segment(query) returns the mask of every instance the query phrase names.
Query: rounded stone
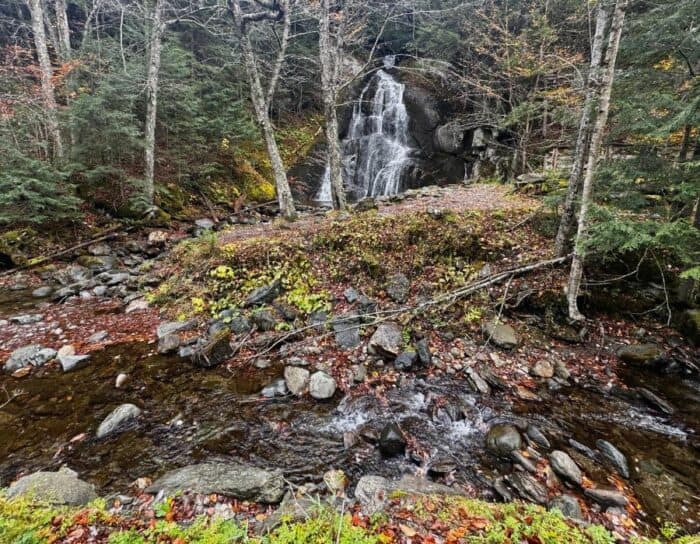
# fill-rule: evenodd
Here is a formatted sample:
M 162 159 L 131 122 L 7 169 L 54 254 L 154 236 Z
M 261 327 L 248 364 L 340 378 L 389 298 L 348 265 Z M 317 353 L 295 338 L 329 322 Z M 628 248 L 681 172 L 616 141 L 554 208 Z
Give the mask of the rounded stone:
M 508 424 L 496 424 L 490 428 L 486 436 L 486 448 L 492 453 L 498 456 L 504 457 L 508 457 L 512 451 L 521 449 L 522 443 L 522 439 L 518 430 L 515 426 Z

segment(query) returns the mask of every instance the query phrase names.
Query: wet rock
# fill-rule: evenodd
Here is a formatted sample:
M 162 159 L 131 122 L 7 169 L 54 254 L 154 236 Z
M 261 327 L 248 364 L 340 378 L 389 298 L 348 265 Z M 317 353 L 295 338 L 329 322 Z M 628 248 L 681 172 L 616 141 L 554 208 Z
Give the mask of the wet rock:
M 53 291 L 53 288 L 49 286 L 44 286 L 37 288 L 32 291 L 32 297 L 37 298 L 45 298 L 51 295 Z
M 627 363 L 641 365 L 651 362 L 659 358 L 664 353 L 656 344 L 640 344 L 638 345 L 622 346 L 617 352 L 617 356 L 623 361 Z
M 456 462 L 452 459 L 448 457 L 439 457 L 431 461 L 428 469 L 428 473 L 435 476 L 443 476 L 449 474 L 454 471 L 457 470 L 458 466 Z
M 332 325 L 335 336 L 336 343 L 343 349 L 351 349 L 357 347 L 361 342 L 359 333 L 360 321 L 358 318 L 346 318 L 341 316 L 341 317 L 333 321 Z
M 252 325 L 248 318 L 241 315 L 237 315 L 230 318 L 229 327 L 234 334 L 238 335 L 248 333 L 252 329 Z
M 669 415 L 675 414 L 675 408 L 671 404 L 649 390 L 641 387 L 637 389 L 637 390 L 644 400 L 659 410 Z
M 626 506 L 628 502 L 627 498 L 622 494 L 614 490 L 596 489 L 584 489 L 584 494 L 591 499 L 601 505 L 607 507 Z
M 23 315 L 18 315 L 10 317 L 9 320 L 10 322 L 21 325 L 27 325 L 37 323 L 43 320 L 43 315 L 39 314 L 21 314 Z
M 583 520 L 583 515 L 578 500 L 574 497 L 570 495 L 560 495 L 551 500 L 548 506 L 550 510 L 558 509 L 565 517 L 577 520 Z
M 600 439 L 595 442 L 598 449 L 603 455 L 615 468 L 624 478 L 629 478 L 630 476 L 627 460 L 624 454 L 617 449 L 613 444 L 605 440 Z
M 426 366 L 430 364 L 432 360 L 432 354 L 431 354 L 427 338 L 423 338 L 415 343 L 415 348 L 419 363 Z
M 481 394 L 486 395 L 490 394 L 491 390 L 489 385 L 480 375 L 476 370 L 471 367 L 464 368 L 464 373 L 467 379 L 469 385 L 473 391 Z
M 397 424 L 392 422 L 384 426 L 380 434 L 378 445 L 382 454 L 389 456 L 399 455 L 404 453 L 407 443 L 401 430 Z
M 109 337 L 109 333 L 105 330 L 101 330 L 93 334 L 87 339 L 87 343 L 91 344 L 98 343 L 99 343 L 105 340 Z
M 527 437 L 535 444 L 544 448 L 549 449 L 551 446 L 549 441 L 539 428 L 533 425 L 528 424 L 526 431 Z
M 171 471 L 154 482 L 146 491 L 155 495 L 162 491 L 166 495 L 173 495 L 181 491 L 190 491 L 201 494 L 218 494 L 238 499 L 271 504 L 280 502 L 284 496 L 285 486 L 281 471 L 269 471 L 247 465 L 232 463 L 216 463 L 212 462 L 192 465 Z
M 279 378 L 274 381 L 270 384 L 264 387 L 261 392 L 261 395 L 266 398 L 270 398 L 286 396 L 288 392 L 285 379 L 283 378 Z
M 549 456 L 550 464 L 555 473 L 572 483 L 579 485 L 582 483 L 582 474 L 580 469 L 569 455 L 562 451 L 558 450 L 554 450 Z
M 270 284 L 253 290 L 248 296 L 244 304 L 247 307 L 265 304 L 272 302 L 281 292 L 281 282 L 277 280 Z
M 343 295 L 346 301 L 351 304 L 355 302 L 359 299 L 360 295 L 359 292 L 352 287 L 348 287 L 343 293 Z
M 507 486 L 505 480 L 504 476 L 499 476 L 493 480 L 492 484 L 493 488 L 496 492 L 504 501 L 509 502 L 513 502 L 513 495 Z
M 334 379 L 326 373 L 322 371 L 318 371 L 311 375 L 309 382 L 309 393 L 314 399 L 323 400 L 331 398 L 335 393 L 337 385 Z
M 205 368 L 212 368 L 224 362 L 233 355 L 233 349 L 230 344 L 231 334 L 229 330 L 225 330 L 218 333 L 205 342 L 198 342 L 191 357 L 191 361 L 196 365 Z
M 113 410 L 103 421 L 99 426 L 96 434 L 97 438 L 102 438 L 114 432 L 123 424 L 138 417 L 142 413 L 141 409 L 134 405 L 129 403 L 125 403 Z
M 369 346 L 373 352 L 386 357 L 394 358 L 400 353 L 403 341 L 401 329 L 397 323 L 390 322 L 380 324 L 370 339 Z
M 594 451 L 587 446 L 573 439 L 569 439 L 569 443 L 573 448 L 581 453 L 587 457 L 591 459 L 595 459 L 596 455 Z
M 394 361 L 394 367 L 398 370 L 409 370 L 418 361 L 418 357 L 416 352 L 410 351 L 405 351 L 400 354 Z
M 47 362 L 55 358 L 57 352 L 50 348 L 46 348 L 38 344 L 34 344 L 19 348 L 11 353 L 9 357 L 6 361 L 3 368 L 6 373 L 12 373 L 19 369 L 24 368 L 30 365 L 37 367 L 43 366 Z
M 532 476 L 525 472 L 514 472 L 506 477 L 506 481 L 511 485 L 519 496 L 525 500 L 539 504 L 546 504 L 548 497 L 547 489 Z
M 487 450 L 496 455 L 502 457 L 509 457 L 512 451 L 521 449 L 522 441 L 519 431 L 515 426 L 508 424 L 496 424 L 490 428 L 486 436 L 486 446 Z
M 385 290 L 390 299 L 398 303 L 405 303 L 408 297 L 410 289 L 410 282 L 406 276 L 401 273 L 397 273 L 388 278 Z
M 530 370 L 530 374 L 536 377 L 547 379 L 554 377 L 554 369 L 553 364 L 545 360 L 541 360 L 536 362 Z
M 310 372 L 304 368 L 302 368 L 295 366 L 287 366 L 284 370 L 285 383 L 288 390 L 293 394 L 297 396 L 300 396 L 304 394 L 308 388 L 310 376 Z
M 527 471 L 534 474 L 537 470 L 535 464 L 520 451 L 514 450 L 511 454 L 511 459 L 518 464 Z
M 89 359 L 91 355 L 87 354 L 81 355 L 76 355 L 74 346 L 70 345 L 65 345 L 57 351 L 57 358 L 64 372 L 67 372 L 76 368 L 81 363 Z
M 79 479 L 77 473 L 64 467 L 56 472 L 40 471 L 21 478 L 12 484 L 7 491 L 7 495 L 11 498 L 25 495 L 34 499 L 58 505 L 79 506 L 84 505 L 97 498 L 94 486 Z
M 493 344 L 504 349 L 514 349 L 519 343 L 519 339 L 514 329 L 509 325 L 493 322 L 487 322 L 484 327 L 484 334 Z
M 259 331 L 271 331 L 275 329 L 277 324 L 277 320 L 271 311 L 263 309 L 254 312 L 251 316 L 252 321 Z

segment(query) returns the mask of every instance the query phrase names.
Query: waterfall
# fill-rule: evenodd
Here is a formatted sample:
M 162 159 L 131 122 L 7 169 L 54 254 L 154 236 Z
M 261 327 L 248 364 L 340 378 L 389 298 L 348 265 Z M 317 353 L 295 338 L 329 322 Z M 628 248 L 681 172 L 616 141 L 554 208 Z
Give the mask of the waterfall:
M 411 163 L 410 153 L 412 148 L 408 145 L 408 115 L 403 99 L 405 87 L 384 70 L 378 70 L 362 91 L 358 101 L 354 106 L 347 136 L 341 143 L 343 180 L 347 192 L 357 199 L 395 194 L 401 191 L 402 187 L 401 183 L 404 173 Z M 331 203 L 330 171 L 326 166 L 320 190 L 316 198 L 320 203 L 327 204 Z M 390 69 L 393 65 L 393 58 L 385 59 L 384 66 Z M 365 98 L 373 89 L 375 93 L 367 104 Z

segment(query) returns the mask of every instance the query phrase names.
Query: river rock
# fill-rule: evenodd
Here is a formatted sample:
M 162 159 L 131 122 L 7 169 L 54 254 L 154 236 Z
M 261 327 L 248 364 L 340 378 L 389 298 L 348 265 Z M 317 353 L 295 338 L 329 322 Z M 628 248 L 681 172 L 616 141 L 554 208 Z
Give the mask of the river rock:
M 31 365 L 37 367 L 43 366 L 47 362 L 54 358 L 57 352 L 50 348 L 46 348 L 37 344 L 33 344 L 14 350 L 4 364 L 4 371 L 7 373 L 12 373 L 21 368 Z
M 13 316 L 9 318 L 9 321 L 20 325 L 27 325 L 37 323 L 43 320 L 43 314 L 22 314 L 20 315 Z
M 32 291 L 32 297 L 37 298 L 45 298 L 51 295 L 53 291 L 53 288 L 49 286 L 44 286 L 37 288 Z
M 397 323 L 390 322 L 380 324 L 370 339 L 369 346 L 375 353 L 388 357 L 396 357 L 400 352 L 403 341 L 401 329 Z
M 116 388 L 120 388 L 124 386 L 127 383 L 128 379 L 128 375 L 125 373 L 119 373 L 116 378 L 115 382 L 115 386 Z
M 398 370 L 408 370 L 418 361 L 418 357 L 416 352 L 410 351 L 405 351 L 400 354 L 394 361 L 394 367 Z
M 566 517 L 577 520 L 582 520 L 583 516 L 581 508 L 577 499 L 570 495 L 565 494 L 556 497 L 551 500 L 548 506 L 550 510 L 557 509 Z
M 429 346 L 427 338 L 423 338 L 415 343 L 415 348 L 419 363 L 426 366 L 430 364 L 432 360 L 432 355 Z
M 496 346 L 506 349 L 514 349 L 519 343 L 519 339 L 514 329 L 509 325 L 498 323 L 492 321 L 485 324 L 484 329 L 485 336 Z
M 279 378 L 274 381 L 262 389 L 261 395 L 266 398 L 282 397 L 288 394 L 288 390 L 286 384 L 285 378 Z
M 348 478 L 342 470 L 329 470 L 324 473 L 323 480 L 326 486 L 330 492 L 335 494 L 344 492 L 348 484 Z
M 617 352 L 618 357 L 623 361 L 627 363 L 641 365 L 651 362 L 659 358 L 664 353 L 656 344 L 640 344 L 638 345 L 622 346 Z
M 547 489 L 531 475 L 525 472 L 514 472 L 506 477 L 506 481 L 512 486 L 520 497 L 528 501 L 540 504 L 546 504 L 548 497 Z
M 530 370 L 530 374 L 536 377 L 547 379 L 554 377 L 554 369 L 553 364 L 545 360 L 541 360 L 536 362 Z
M 641 387 L 637 389 L 639 393 L 647 402 L 666 414 L 671 415 L 675 413 L 675 408 L 671 404 L 649 390 L 645 388 Z
M 526 434 L 529 439 L 537 445 L 547 449 L 549 449 L 551 446 L 549 441 L 539 428 L 529 423 L 526 430 Z
M 277 280 L 267 285 L 253 290 L 248 296 L 244 304 L 247 307 L 262 305 L 273 301 L 281 292 L 281 282 Z
M 680 322 L 680 331 L 696 346 L 700 346 L 700 309 L 688 309 L 681 315 Z M 691 280 L 688 281 L 693 284 Z
M 630 476 L 627 460 L 624 454 L 617 449 L 613 444 L 605 440 L 600 439 L 595 442 L 598 449 L 604 457 L 608 459 L 619 473 L 625 478 L 629 478 Z
M 509 457 L 512 451 L 521 449 L 522 441 L 519 431 L 515 426 L 508 424 L 496 424 L 490 428 L 486 436 L 486 446 L 487 450 L 496 455 L 502 457 Z
M 205 368 L 212 368 L 224 362 L 233 355 L 234 351 L 230 344 L 231 336 L 230 330 L 223 330 L 218 333 L 205 342 L 199 342 L 195 348 L 190 360 L 196 365 Z
M 397 481 L 392 481 L 377 475 L 365 475 L 358 481 L 354 495 L 365 514 L 372 515 L 382 511 L 386 505 L 392 493 L 398 492 L 411 495 L 461 495 L 460 490 L 413 476 L 406 475 Z
M 589 488 L 584 490 L 584 494 L 602 506 L 611 507 L 622 507 L 628 504 L 627 498 L 622 494 L 614 490 L 597 489 Z
M 387 456 L 399 455 L 404 453 L 407 443 L 401 430 L 397 424 L 392 422 L 386 425 L 381 431 L 378 444 L 381 452 Z
M 147 310 L 150 306 L 147 300 L 143 299 L 144 298 L 140 298 L 131 301 L 125 308 L 125 313 L 127 314 L 139 311 L 143 311 Z
M 347 318 L 342 316 L 338 319 L 333 321 L 332 325 L 335 336 L 336 343 L 343 349 L 351 349 L 357 347 L 361 341 L 359 332 L 360 326 L 360 320 L 357 318 Z
M 554 450 L 549 456 L 550 464 L 555 473 L 567 480 L 578 485 L 582 484 L 582 474 L 580 469 L 569 455 L 562 451 L 558 450 Z
M 286 386 L 292 394 L 299 396 L 304 394 L 309 384 L 310 372 L 304 368 L 302 368 L 295 366 L 287 366 L 284 371 L 284 375 Z
M 533 474 L 537 472 L 536 466 L 531 459 L 525 456 L 522 452 L 518 450 L 511 451 L 511 459 L 518 464 L 527 471 Z
M 25 476 L 13 483 L 6 492 L 10 498 L 26 495 L 34 499 L 58 505 L 81 506 L 86 504 L 97 498 L 94 486 L 78 478 L 77 473 L 63 466 L 58 472 L 41 471 Z
M 99 426 L 96 434 L 97 438 L 102 438 L 112 433 L 117 430 L 119 426 L 126 422 L 136 418 L 142 413 L 141 409 L 134 405 L 129 403 L 125 403 L 113 410 L 103 421 Z
M 401 273 L 397 273 L 388 278 L 385 290 L 390 299 L 398 303 L 403 303 L 407 300 L 410 288 L 410 282 L 406 276 Z
M 64 372 L 67 372 L 74 369 L 82 362 L 90 358 L 90 354 L 76 355 L 74 346 L 70 345 L 65 345 L 60 348 L 57 353 L 57 358 Z
M 171 471 L 155 481 L 146 491 L 153 494 L 163 491 L 165 495 L 172 495 L 181 491 L 190 491 L 200 494 L 218 494 L 237 499 L 272 504 L 279 503 L 284 496 L 285 484 L 281 471 L 268 471 L 252 466 L 234 463 L 220 463 L 212 462 L 192 465 Z
M 90 255 L 82 255 L 76 260 L 77 264 L 90 270 L 99 271 L 104 271 L 112 269 L 117 265 L 117 258 L 113 255 L 98 256 Z
M 326 373 L 322 371 L 318 371 L 311 375 L 309 382 L 309 393 L 314 399 L 323 400 L 331 398 L 335 393 L 337 385 L 334 379 Z
M 491 389 L 489 385 L 474 368 L 468 366 L 464 368 L 464 373 L 467 378 L 468 383 L 472 390 L 483 395 L 487 395 L 491 393 Z
M 163 323 L 158 326 L 156 330 L 156 334 L 159 339 L 172 334 L 176 334 L 180 332 L 192 329 L 196 326 L 196 320 L 190 320 L 188 321 L 174 321 Z

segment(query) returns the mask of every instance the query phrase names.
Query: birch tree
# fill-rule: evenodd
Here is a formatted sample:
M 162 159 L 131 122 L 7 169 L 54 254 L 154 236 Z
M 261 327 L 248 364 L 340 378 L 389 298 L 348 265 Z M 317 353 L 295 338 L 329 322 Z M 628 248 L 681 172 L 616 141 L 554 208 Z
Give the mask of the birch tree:
M 289 0 L 254 0 L 256 11 L 243 13 L 240 0 L 229 0 L 229 8 L 240 40 L 246 74 L 249 82 L 251 99 L 256 119 L 264 139 L 274 176 L 278 202 L 282 216 L 292 220 L 296 215 L 293 199 L 285 169 L 275 138 L 274 129 L 270 116 L 270 110 L 286 53 L 289 38 L 291 23 Z M 279 45 L 265 89 L 263 85 L 260 64 L 256 58 L 250 35 L 251 26 L 255 23 L 264 21 L 274 22 L 282 21 L 282 32 L 279 38 Z
M 53 143 L 53 155 L 59 159 L 63 157 L 63 144 L 60 130 L 56 115 L 57 105 L 55 97 L 55 91 L 52 79 L 53 72 L 47 46 L 44 22 L 45 13 L 41 0 L 27 0 L 27 5 L 30 11 L 34 44 L 39 62 L 42 98 L 44 105 L 46 126 Z
M 55 0 L 55 6 L 54 4 L 57 31 L 58 37 L 58 53 L 62 61 L 68 61 L 71 57 L 70 31 L 68 22 L 67 5 L 66 0 Z
M 611 15 L 611 6 L 604 0 L 598 3 L 595 31 L 591 49 L 591 59 L 584 104 L 580 122 L 574 155 L 567 191 L 559 226 L 555 241 L 555 245 L 557 256 L 564 256 L 569 250 L 571 236 L 575 222 L 575 210 L 583 179 L 585 160 L 590 143 L 594 121 L 596 93 L 600 84 L 601 69 L 607 28 L 609 24 Z
M 577 299 L 581 283 L 585 253 L 585 244 L 588 233 L 588 214 L 593 192 L 594 176 L 607 121 L 608 116 L 617 55 L 628 0 L 617 0 L 615 6 L 607 42 L 607 46 L 601 80 L 597 94 L 598 111 L 593 124 L 590 142 L 586 158 L 586 169 L 582 189 L 580 210 L 567 292 L 569 315 L 570 319 L 578 321 L 584 319 L 578 308 Z

